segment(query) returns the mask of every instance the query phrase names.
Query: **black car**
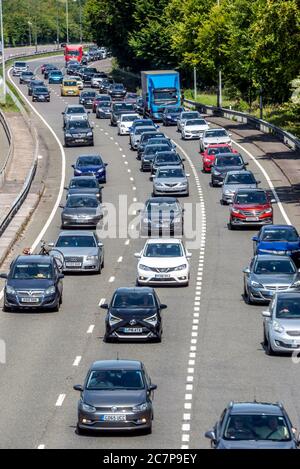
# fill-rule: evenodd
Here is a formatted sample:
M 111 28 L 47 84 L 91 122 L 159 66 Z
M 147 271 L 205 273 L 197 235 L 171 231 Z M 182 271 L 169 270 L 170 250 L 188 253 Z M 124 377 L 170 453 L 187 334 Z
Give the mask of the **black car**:
M 170 149 L 168 145 L 161 144 L 163 145 L 146 145 L 143 155 L 141 159 L 141 171 L 145 172 L 146 171 L 151 171 L 153 161 L 157 152 L 165 152 L 170 153 Z M 175 155 L 174 151 L 172 153 Z
M 58 67 L 51 64 L 49 64 L 45 66 L 44 73 L 44 79 L 48 79 L 49 77 L 50 70 L 51 71 L 58 70 Z
M 114 81 L 113 79 L 106 79 L 104 78 L 101 83 L 100 82 L 99 89 L 100 93 L 104 93 L 106 94 L 111 85 L 115 82 Z
M 28 95 L 31 96 L 32 96 L 32 89 L 37 86 L 45 86 L 45 84 L 43 80 L 33 79 L 28 83 Z
M 80 75 L 84 83 L 85 84 L 90 83 L 92 78 L 94 74 L 98 73 L 97 69 L 93 67 L 82 67 L 81 72 L 80 70 Z
M 166 237 L 175 236 L 182 237 L 184 230 L 184 211 L 176 198 L 172 197 L 154 197 L 147 200 L 144 208 L 140 213 L 140 230 L 141 236 L 153 237 L 168 236 Z
M 88 120 L 71 120 L 67 121 L 64 129 L 64 141 L 66 147 L 71 146 L 81 146 L 83 145 L 94 146 L 94 142 L 93 129 L 90 124 Z
M 80 94 L 79 100 L 79 104 L 81 104 L 86 108 L 92 108 L 93 106 L 93 102 L 97 94 L 96 91 L 92 91 L 92 90 L 90 91 L 82 91 Z
M 25 71 L 21 73 L 19 81 L 20 84 L 28 84 L 35 76 L 33 72 L 31 71 Z
M 100 307 L 108 310 L 105 322 L 106 326 L 106 330 L 104 338 L 104 342 L 127 340 L 140 340 L 144 341 L 153 340 L 161 342 L 162 332 L 162 325 L 161 310 L 167 307 L 160 302 L 153 288 L 145 287 L 143 288 L 118 288 L 114 294 L 110 304 L 104 304 Z
M 215 187 L 223 184 L 224 178 L 228 171 L 239 171 L 245 169 L 248 163 L 244 161 L 241 155 L 236 153 L 223 153 L 221 154 L 217 154 L 211 171 L 211 183 L 213 187 Z
M 296 429 L 293 426 L 286 411 L 281 403 L 274 403 L 256 402 L 231 402 L 223 411 L 219 420 L 215 425 L 213 429 L 205 433 L 205 437 L 210 439 L 212 448 L 217 449 L 296 449 L 299 445 L 299 437 L 296 433 Z
M 142 97 L 138 97 L 135 102 L 134 107 L 137 113 L 138 112 L 139 114 L 143 114 L 144 108 L 143 99 Z
M 50 90 L 45 86 L 37 86 L 32 89 L 32 100 L 33 102 L 37 101 L 42 102 L 50 102 Z
M 166 137 L 161 137 L 151 136 L 151 138 L 148 138 L 145 143 L 140 149 L 141 145 L 139 145 L 137 159 L 141 159 L 143 156 L 145 147 L 151 145 L 166 145 L 168 146 L 170 151 L 175 151 L 176 146 L 172 143 L 170 139 Z
M 108 90 L 108 94 L 110 95 L 113 100 L 120 99 L 124 99 L 127 92 L 127 91 L 123 84 L 119 83 L 113 83 Z
M 112 126 L 116 126 L 119 118 L 121 114 L 126 114 L 135 113 L 133 105 L 129 103 L 122 102 L 120 103 L 114 103 L 112 104 L 111 115 L 111 124 Z
M 79 385 L 74 386 L 74 390 L 79 391 L 81 395 L 78 405 L 78 411 L 77 434 L 83 434 L 88 431 L 143 431 L 149 433 L 152 431 L 153 410 L 152 402 L 153 398 L 153 392 L 158 386 L 151 384 L 151 380 L 142 362 L 133 360 L 102 360 L 92 364 L 89 370 L 83 386 Z
M 152 162 L 151 171 L 152 174 L 155 174 L 158 168 L 165 166 L 180 166 L 184 168 L 183 160 L 184 162 L 185 160 L 186 159 L 179 157 L 181 156 L 173 151 L 163 151 L 165 150 L 157 152 Z
M 109 119 L 111 116 L 111 103 L 108 101 L 103 101 L 99 103 L 96 108 L 96 118 L 101 119 Z
M 162 114 L 162 121 L 165 126 L 177 125 L 177 119 L 181 113 L 182 111 L 183 113 L 184 109 L 180 107 L 179 108 L 173 107 L 175 108 L 170 107 L 166 107 L 163 113 Z
M 66 73 L 68 75 L 75 76 L 77 75 L 79 70 L 81 66 L 79 63 L 72 63 L 67 66 Z
M 71 179 L 68 187 L 65 187 L 65 190 L 67 190 L 67 199 L 70 195 L 77 194 L 92 194 L 96 195 L 100 203 L 102 203 L 102 192 L 103 186 L 100 186 L 97 178 L 93 176 L 78 176 Z
M 4 303 L 3 310 L 7 312 L 14 310 L 18 310 L 31 308 L 36 310 L 45 309 L 58 311 L 62 300 L 63 287 L 62 282 L 63 276 L 54 257 L 50 256 L 36 255 L 19 256 L 10 264 L 10 270 L 8 274 L 1 274 L 0 277 L 6 279 L 6 284 L 4 290 Z
M 137 150 L 137 159 L 140 160 L 144 152 L 145 147 L 150 139 L 155 138 L 165 138 L 165 135 L 162 133 L 157 132 L 156 129 L 152 129 L 154 130 L 149 132 L 144 132 L 141 137 Z

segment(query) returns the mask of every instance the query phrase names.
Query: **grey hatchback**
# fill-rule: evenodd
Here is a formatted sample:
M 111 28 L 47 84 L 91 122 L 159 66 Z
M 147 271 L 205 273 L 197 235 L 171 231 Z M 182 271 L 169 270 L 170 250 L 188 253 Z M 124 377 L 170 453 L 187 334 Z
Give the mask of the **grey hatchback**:
M 133 360 L 103 360 L 92 363 L 83 386 L 79 385 L 74 386 L 74 390 L 82 392 L 78 405 L 78 414 L 77 433 L 82 435 L 86 431 L 131 431 L 142 430 L 147 433 L 151 433 L 152 429 L 153 411 L 152 401 L 153 397 L 153 392 L 158 386 L 151 384 L 151 380 L 142 362 Z
M 211 439 L 211 447 L 215 449 L 296 449 L 299 445 L 299 437 L 288 416 L 286 411 L 281 403 L 265 403 L 264 402 L 230 402 L 228 406 L 224 409 L 219 420 L 215 425 L 213 429 L 205 433 L 205 437 Z

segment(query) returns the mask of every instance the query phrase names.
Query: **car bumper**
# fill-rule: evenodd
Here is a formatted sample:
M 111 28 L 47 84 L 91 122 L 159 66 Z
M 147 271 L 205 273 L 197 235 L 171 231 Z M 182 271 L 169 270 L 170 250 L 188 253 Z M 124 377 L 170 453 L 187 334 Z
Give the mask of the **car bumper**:
M 198 132 L 193 134 L 191 133 L 187 133 L 183 132 L 183 137 L 188 140 L 196 139 L 200 139 L 202 137 L 202 133 Z
M 4 304 L 8 307 L 16 309 L 50 309 L 56 306 L 59 302 L 59 294 L 54 294 L 56 295 L 51 295 L 39 298 L 39 302 L 33 303 L 26 303 L 21 301 L 21 297 L 13 295 L 5 295 Z
M 101 218 L 100 216 L 99 218 L 95 219 L 86 220 L 74 219 L 70 220 L 64 219 L 62 219 L 62 226 L 65 228 L 73 228 L 71 227 L 78 228 L 86 228 L 90 227 L 93 228 L 98 226 L 96 225 L 100 222 Z
M 142 342 L 154 340 L 160 338 L 161 334 L 161 327 L 153 328 L 151 331 L 149 327 L 141 326 L 135 326 L 143 331 L 139 332 L 131 332 L 129 333 L 125 331 L 126 327 L 115 328 L 111 330 L 108 328 L 106 330 L 105 338 L 115 339 L 114 340 L 127 342 L 128 341 L 142 341 Z
M 229 204 L 233 202 L 234 195 L 236 194 L 232 193 L 234 194 L 226 194 L 222 193 L 222 199 L 224 203 Z
M 265 303 L 271 301 L 274 296 L 277 292 L 290 293 L 300 292 L 299 291 L 299 289 L 286 287 L 288 288 L 281 290 L 273 290 L 258 288 L 256 288 L 250 285 L 248 285 L 248 291 L 250 295 L 251 300 L 254 302 Z
M 274 352 L 283 353 L 291 353 L 295 351 L 299 352 L 300 348 L 300 337 L 296 336 L 293 338 L 290 336 L 286 334 L 280 334 L 273 331 L 272 332 L 270 336 L 270 341 L 272 349 Z
M 33 101 L 40 102 L 49 102 L 50 100 L 50 96 L 42 98 L 41 97 L 33 96 L 32 99 Z
M 101 119 L 101 118 L 106 119 L 110 119 L 111 117 L 111 113 L 109 113 L 97 112 L 97 117 Z
M 98 432 L 105 431 L 133 431 L 147 429 L 151 427 L 152 419 L 152 414 L 151 410 L 143 412 L 130 413 L 126 413 L 126 421 L 102 421 L 101 419 L 105 415 L 111 415 L 111 412 L 107 412 L 107 414 L 99 413 L 86 413 L 80 410 L 78 413 L 78 428 L 85 430 Z
M 188 187 L 176 188 L 170 188 L 158 187 L 154 187 L 153 189 L 153 193 L 156 195 L 166 194 L 179 195 L 188 195 L 189 193 L 189 189 Z
M 246 218 L 231 217 L 230 221 L 231 225 L 236 226 L 258 226 L 270 224 L 273 224 L 273 218 L 272 216 L 270 217 L 259 218 L 258 220 L 252 221 L 246 220 Z
M 189 278 L 189 274 L 188 270 L 182 270 L 184 271 L 174 272 L 174 271 L 167 274 L 158 274 L 153 272 L 143 271 L 138 271 L 138 283 L 141 285 L 187 285 Z M 168 275 L 168 277 L 163 277 L 163 275 Z M 156 277 L 157 274 L 160 277 Z
M 154 238 L 164 236 L 168 237 L 171 236 L 182 237 L 183 223 L 169 224 L 169 223 L 163 226 L 162 225 L 153 223 L 154 224 L 141 224 L 140 231 L 141 236 L 150 236 Z
M 120 135 L 129 135 L 130 133 L 129 128 L 121 128 L 120 126 L 119 131 Z
M 65 272 L 91 272 L 96 271 L 99 269 L 100 261 L 85 261 L 79 266 L 78 267 L 69 265 L 72 264 L 67 261 L 65 261 L 65 264 L 63 270 Z
M 62 96 L 77 96 L 75 97 L 79 96 L 79 90 L 77 91 L 63 91 L 61 92 Z
M 87 145 L 91 145 L 95 142 L 94 141 L 93 137 L 84 137 L 80 138 L 65 138 L 65 142 L 66 146 L 78 146 Z

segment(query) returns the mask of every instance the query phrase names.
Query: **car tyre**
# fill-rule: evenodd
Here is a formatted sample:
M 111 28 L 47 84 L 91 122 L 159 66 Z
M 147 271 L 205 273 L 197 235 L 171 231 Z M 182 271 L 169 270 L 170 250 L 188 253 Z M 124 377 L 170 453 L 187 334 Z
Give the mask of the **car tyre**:
M 249 291 L 248 293 L 245 287 L 244 288 L 244 297 L 246 304 L 250 305 L 254 304 L 252 300 L 251 299 L 251 295 L 250 297 Z
M 267 341 L 266 347 L 265 351 L 266 349 L 266 354 L 269 356 L 274 356 L 275 354 L 271 346 L 270 340 L 268 338 Z
M 263 345 L 266 349 L 268 341 L 266 335 L 265 330 L 264 328 L 263 335 Z
M 5 313 L 10 312 L 12 311 L 12 308 L 5 305 L 5 302 L 3 305 L 3 312 L 7 312 Z
M 77 435 L 82 436 L 87 435 L 87 431 L 83 429 L 80 428 L 78 424 L 77 423 L 76 429 L 76 433 Z

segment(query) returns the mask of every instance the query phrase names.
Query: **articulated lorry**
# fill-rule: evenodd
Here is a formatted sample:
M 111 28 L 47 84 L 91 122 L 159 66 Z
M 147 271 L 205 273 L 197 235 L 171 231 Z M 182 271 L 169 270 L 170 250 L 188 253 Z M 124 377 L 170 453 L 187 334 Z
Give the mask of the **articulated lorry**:
M 155 71 L 142 71 L 141 73 L 142 91 L 144 115 L 148 116 L 154 120 L 159 121 L 161 120 L 161 115 L 166 107 L 180 107 L 181 103 L 180 82 L 179 72 L 172 70 L 159 70 Z

